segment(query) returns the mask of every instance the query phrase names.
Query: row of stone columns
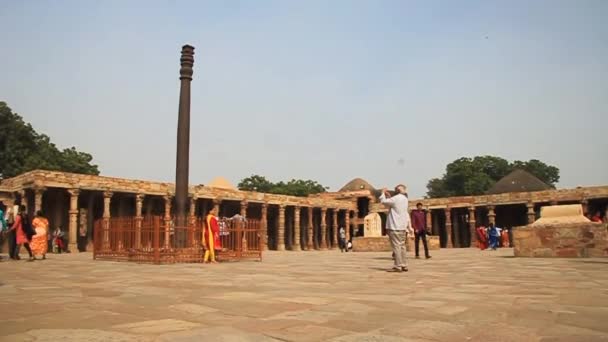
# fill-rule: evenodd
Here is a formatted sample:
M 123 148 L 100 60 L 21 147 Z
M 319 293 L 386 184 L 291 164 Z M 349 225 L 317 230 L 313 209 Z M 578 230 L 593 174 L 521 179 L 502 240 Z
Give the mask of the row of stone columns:
M 282 251 L 286 250 L 285 240 L 286 226 L 286 205 L 279 205 L 279 212 L 276 236 L 277 242 L 277 250 Z M 332 220 L 334 231 L 331 238 L 332 246 L 336 246 L 338 242 L 339 227 L 338 226 L 338 210 L 346 210 L 345 221 L 346 239 L 350 240 L 350 210 L 344 209 L 333 209 Z M 301 243 L 301 233 L 302 229 L 301 224 L 301 206 L 294 206 L 294 230 L 292 250 L 297 251 L 302 250 Z M 305 207 L 307 210 L 307 221 L 305 245 L 306 250 L 313 250 L 314 246 L 313 207 Z M 319 241 L 319 249 L 323 250 L 329 248 L 326 217 L 328 208 L 320 208 L 321 212 L 320 232 Z M 267 212 L 268 204 L 264 203 L 262 207 L 262 227 L 264 239 L 264 248 L 267 248 L 267 242 L 266 238 L 268 234 L 267 219 Z

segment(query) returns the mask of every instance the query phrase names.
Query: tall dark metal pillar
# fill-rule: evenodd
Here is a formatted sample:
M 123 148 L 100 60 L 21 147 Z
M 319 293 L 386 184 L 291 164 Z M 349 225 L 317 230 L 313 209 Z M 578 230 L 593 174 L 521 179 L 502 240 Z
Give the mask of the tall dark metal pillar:
M 175 199 L 176 205 L 175 210 L 175 214 L 178 219 L 178 225 L 184 226 L 186 222 L 187 210 L 189 174 L 189 152 L 190 122 L 191 84 L 193 72 L 194 56 L 194 47 L 185 44 L 182 48 L 181 55 L 180 82 L 181 80 L 179 107 L 177 137 L 176 176 Z

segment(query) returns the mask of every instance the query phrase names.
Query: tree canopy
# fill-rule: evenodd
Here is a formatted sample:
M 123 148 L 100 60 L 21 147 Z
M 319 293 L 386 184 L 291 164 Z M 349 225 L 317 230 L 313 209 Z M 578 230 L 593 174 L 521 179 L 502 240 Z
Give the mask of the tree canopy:
M 252 176 L 242 179 L 237 186 L 239 190 L 252 191 L 256 191 L 266 193 L 279 194 L 304 197 L 313 194 L 325 192 L 328 188 L 315 181 L 309 180 L 299 180 L 293 179 L 287 182 L 280 181 L 276 183 L 274 183 L 268 180 L 263 176 L 257 175 L 252 175 Z
M 24 121 L 22 117 L 11 110 L 5 102 L 0 102 L 0 178 L 6 178 L 15 176 L 25 172 L 37 169 L 60 171 L 95 175 L 99 174 L 98 166 L 90 163 L 93 158 L 89 153 L 80 152 L 73 147 L 60 150 L 56 145 L 52 143 L 47 135 L 36 132 L 30 124 Z
M 456 196 L 479 195 L 484 193 L 498 181 L 514 170 L 519 169 L 525 170 L 538 178 L 549 186 L 554 187 L 559 180 L 559 168 L 546 164 L 540 160 L 532 159 L 528 161 L 517 161 L 510 162 L 503 158 L 494 156 L 477 156 L 473 158 L 463 157 L 452 162 L 447 165 L 445 174 L 440 178 L 432 178 L 427 184 L 427 197 L 433 198 L 442 197 Z

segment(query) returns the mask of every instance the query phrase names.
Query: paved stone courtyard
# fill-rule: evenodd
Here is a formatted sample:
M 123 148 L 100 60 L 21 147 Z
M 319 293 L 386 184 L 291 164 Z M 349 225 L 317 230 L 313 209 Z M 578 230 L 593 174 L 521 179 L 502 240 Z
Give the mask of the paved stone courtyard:
M 46 261 L 26 262 L 0 261 L 0 341 L 356 341 L 608 341 L 608 259 L 514 259 L 511 248 L 494 252 L 471 249 L 436 250 L 431 260 L 410 260 L 410 273 L 388 273 L 384 271 L 392 262 L 387 253 L 293 252 L 267 252 L 263 262 L 246 262 L 212 265 L 148 265 L 93 261 L 89 253 L 52 255 Z

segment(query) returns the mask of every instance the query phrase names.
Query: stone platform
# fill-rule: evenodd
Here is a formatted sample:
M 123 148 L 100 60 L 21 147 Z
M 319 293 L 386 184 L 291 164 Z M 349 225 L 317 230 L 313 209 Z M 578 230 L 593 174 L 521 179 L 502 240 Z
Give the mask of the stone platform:
M 92 261 L 90 253 L 51 255 L 47 261 L 0 262 L 0 341 L 20 342 L 67 341 L 139 341 L 143 342 L 228 341 L 557 341 L 605 341 L 608 334 L 608 259 L 545 259 L 513 258 L 513 250 L 481 251 L 474 249 L 443 249 L 434 252 L 431 260 L 409 260 L 410 271 L 406 273 L 388 273 L 384 270 L 391 265 L 390 253 L 341 253 L 337 251 L 301 252 L 267 252 L 263 261 L 217 264 L 141 265 L 130 263 Z
M 579 223 L 559 224 L 551 223 L 530 225 L 523 227 L 516 227 L 513 232 L 514 255 L 520 257 L 608 257 L 608 230 L 606 224 L 586 222 L 577 222 Z
M 388 236 L 382 236 L 380 237 L 355 237 L 352 239 L 353 249 L 354 252 L 388 252 L 392 251 L 389 240 Z M 429 250 L 438 250 L 440 247 L 440 243 L 439 236 L 435 236 L 427 235 L 427 242 Z M 410 237 L 406 246 L 407 251 L 414 251 L 414 243 L 415 245 L 414 237 Z M 420 244 L 420 248 L 422 251 L 422 244 Z

